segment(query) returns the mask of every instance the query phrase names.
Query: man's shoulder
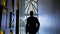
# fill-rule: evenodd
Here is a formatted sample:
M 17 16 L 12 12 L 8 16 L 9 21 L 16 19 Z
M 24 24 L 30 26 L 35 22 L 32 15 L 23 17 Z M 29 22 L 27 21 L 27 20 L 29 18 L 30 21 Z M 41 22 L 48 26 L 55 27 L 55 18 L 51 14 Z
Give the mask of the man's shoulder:
M 26 19 L 37 19 L 37 17 L 29 17 Z
M 30 17 L 26 18 L 28 19 L 32 18 Z
M 37 19 L 37 17 L 33 17 L 36 19 Z

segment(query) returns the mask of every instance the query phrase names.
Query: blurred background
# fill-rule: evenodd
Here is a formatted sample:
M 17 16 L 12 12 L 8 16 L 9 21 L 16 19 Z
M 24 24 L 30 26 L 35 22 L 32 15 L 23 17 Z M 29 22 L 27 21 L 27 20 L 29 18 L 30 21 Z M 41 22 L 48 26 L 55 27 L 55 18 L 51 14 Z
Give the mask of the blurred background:
M 29 16 L 30 11 L 33 11 L 34 12 L 34 16 L 37 17 L 40 23 L 40 27 L 38 32 L 36 33 L 39 34 L 60 34 L 60 0 L 0 0 L 0 34 L 25 34 L 25 32 L 26 20 L 30 15 Z

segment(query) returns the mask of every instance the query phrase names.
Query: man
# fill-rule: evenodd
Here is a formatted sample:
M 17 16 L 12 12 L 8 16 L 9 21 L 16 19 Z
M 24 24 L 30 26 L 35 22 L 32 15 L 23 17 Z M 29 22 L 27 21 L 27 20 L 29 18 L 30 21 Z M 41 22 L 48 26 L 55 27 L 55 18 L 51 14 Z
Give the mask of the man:
M 31 34 L 36 34 L 36 33 L 39 29 L 40 24 L 37 18 L 33 16 L 33 11 L 30 12 L 30 17 L 27 18 L 26 30 L 26 34 L 28 33 Z

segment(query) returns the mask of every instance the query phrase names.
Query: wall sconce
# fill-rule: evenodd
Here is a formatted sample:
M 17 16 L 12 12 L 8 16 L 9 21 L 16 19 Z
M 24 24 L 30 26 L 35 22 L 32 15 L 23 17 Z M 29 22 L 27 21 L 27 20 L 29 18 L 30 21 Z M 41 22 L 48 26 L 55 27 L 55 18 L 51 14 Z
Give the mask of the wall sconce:
M 7 0 L 2 0 L 2 5 L 5 6 L 7 5 Z

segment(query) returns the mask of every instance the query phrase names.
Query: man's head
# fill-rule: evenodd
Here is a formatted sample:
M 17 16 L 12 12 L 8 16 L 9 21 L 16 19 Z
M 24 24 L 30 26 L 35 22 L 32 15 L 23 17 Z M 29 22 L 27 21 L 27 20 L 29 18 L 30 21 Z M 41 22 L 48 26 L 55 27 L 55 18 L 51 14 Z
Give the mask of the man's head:
M 30 11 L 30 16 L 33 16 L 33 11 Z

